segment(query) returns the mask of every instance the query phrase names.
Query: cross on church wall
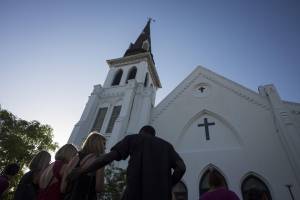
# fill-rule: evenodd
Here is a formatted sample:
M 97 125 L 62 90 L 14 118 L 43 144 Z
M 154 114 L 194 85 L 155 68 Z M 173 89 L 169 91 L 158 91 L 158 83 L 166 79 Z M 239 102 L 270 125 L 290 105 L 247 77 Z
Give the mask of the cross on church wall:
M 203 87 L 201 87 L 197 90 L 200 90 L 202 94 L 206 88 L 202 86 Z
M 215 125 L 215 122 L 208 122 L 207 118 L 204 118 L 204 123 L 202 124 L 198 124 L 198 127 L 203 127 L 204 125 L 205 129 L 206 140 L 210 140 L 209 130 L 209 126 Z

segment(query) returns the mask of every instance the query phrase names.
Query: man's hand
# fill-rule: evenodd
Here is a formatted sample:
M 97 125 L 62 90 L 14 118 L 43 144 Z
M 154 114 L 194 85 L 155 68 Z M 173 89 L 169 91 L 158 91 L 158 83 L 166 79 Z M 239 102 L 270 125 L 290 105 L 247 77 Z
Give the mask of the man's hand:
M 81 168 L 77 168 L 73 169 L 69 175 L 68 174 L 67 180 L 70 181 L 74 181 L 75 180 L 83 173 Z

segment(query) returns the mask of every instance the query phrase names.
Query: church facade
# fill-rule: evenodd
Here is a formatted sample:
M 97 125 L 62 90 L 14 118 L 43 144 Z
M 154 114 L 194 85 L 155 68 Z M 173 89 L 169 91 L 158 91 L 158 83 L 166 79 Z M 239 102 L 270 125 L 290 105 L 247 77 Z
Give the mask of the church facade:
M 195 200 L 208 190 L 208 171 L 215 168 L 223 178 L 225 185 L 242 199 L 248 199 L 252 195 L 259 195 L 266 199 L 285 200 L 300 199 L 300 104 L 285 101 L 281 99 L 274 85 L 266 85 L 258 87 L 258 92 L 252 91 L 201 66 L 196 67 L 194 71 L 187 77 L 164 99 L 155 107 L 155 101 L 156 91 L 162 86 L 156 69 L 151 50 L 150 19 L 147 24 L 135 42 L 130 45 L 123 57 L 106 61 L 110 68 L 107 78 L 103 85 L 95 85 L 79 121 L 75 126 L 69 139 L 69 143 L 80 145 L 90 132 L 95 130 L 104 134 L 108 138 L 107 149 L 127 135 L 137 133 L 142 126 L 150 124 L 157 130 L 157 136 L 170 142 L 183 158 L 188 169 L 182 180 L 174 189 L 174 198 L 180 200 Z

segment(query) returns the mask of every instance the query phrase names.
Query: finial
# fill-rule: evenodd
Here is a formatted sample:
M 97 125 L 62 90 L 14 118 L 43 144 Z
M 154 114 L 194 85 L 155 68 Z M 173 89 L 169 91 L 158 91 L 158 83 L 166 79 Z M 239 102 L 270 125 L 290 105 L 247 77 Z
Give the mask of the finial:
M 155 22 L 157 21 L 151 17 L 146 18 L 148 19 L 148 22 L 152 22 L 150 21 Z

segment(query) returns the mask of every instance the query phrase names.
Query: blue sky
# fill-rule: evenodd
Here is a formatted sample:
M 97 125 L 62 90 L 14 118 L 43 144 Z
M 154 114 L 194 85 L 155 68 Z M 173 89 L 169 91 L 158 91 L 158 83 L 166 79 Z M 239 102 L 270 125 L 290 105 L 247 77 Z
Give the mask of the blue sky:
M 161 100 L 185 78 L 197 65 L 201 65 L 255 91 L 259 85 L 274 83 L 282 98 L 289 101 L 300 102 L 300 94 L 299 90 L 300 80 L 300 22 L 300 2 L 295 0 L 269 1 L 258 0 L 254 1 L 240 1 L 235 0 L 221 1 L 214 0 L 184 1 L 175 0 L 171 1 L 75 1 L 57 0 L 45 1 L 35 0 L 19 1 L 3 0 L 0 3 L 0 103 L 2 107 L 27 120 L 36 120 L 50 125 L 54 128 L 55 140 L 61 144 L 66 142 L 74 125 L 79 119 L 94 85 L 104 82 L 108 71 L 106 60 L 121 57 L 131 42 L 137 38 L 145 24 L 149 16 L 157 20 L 151 26 L 152 48 L 157 69 L 163 88 L 158 91 L 157 102 Z

